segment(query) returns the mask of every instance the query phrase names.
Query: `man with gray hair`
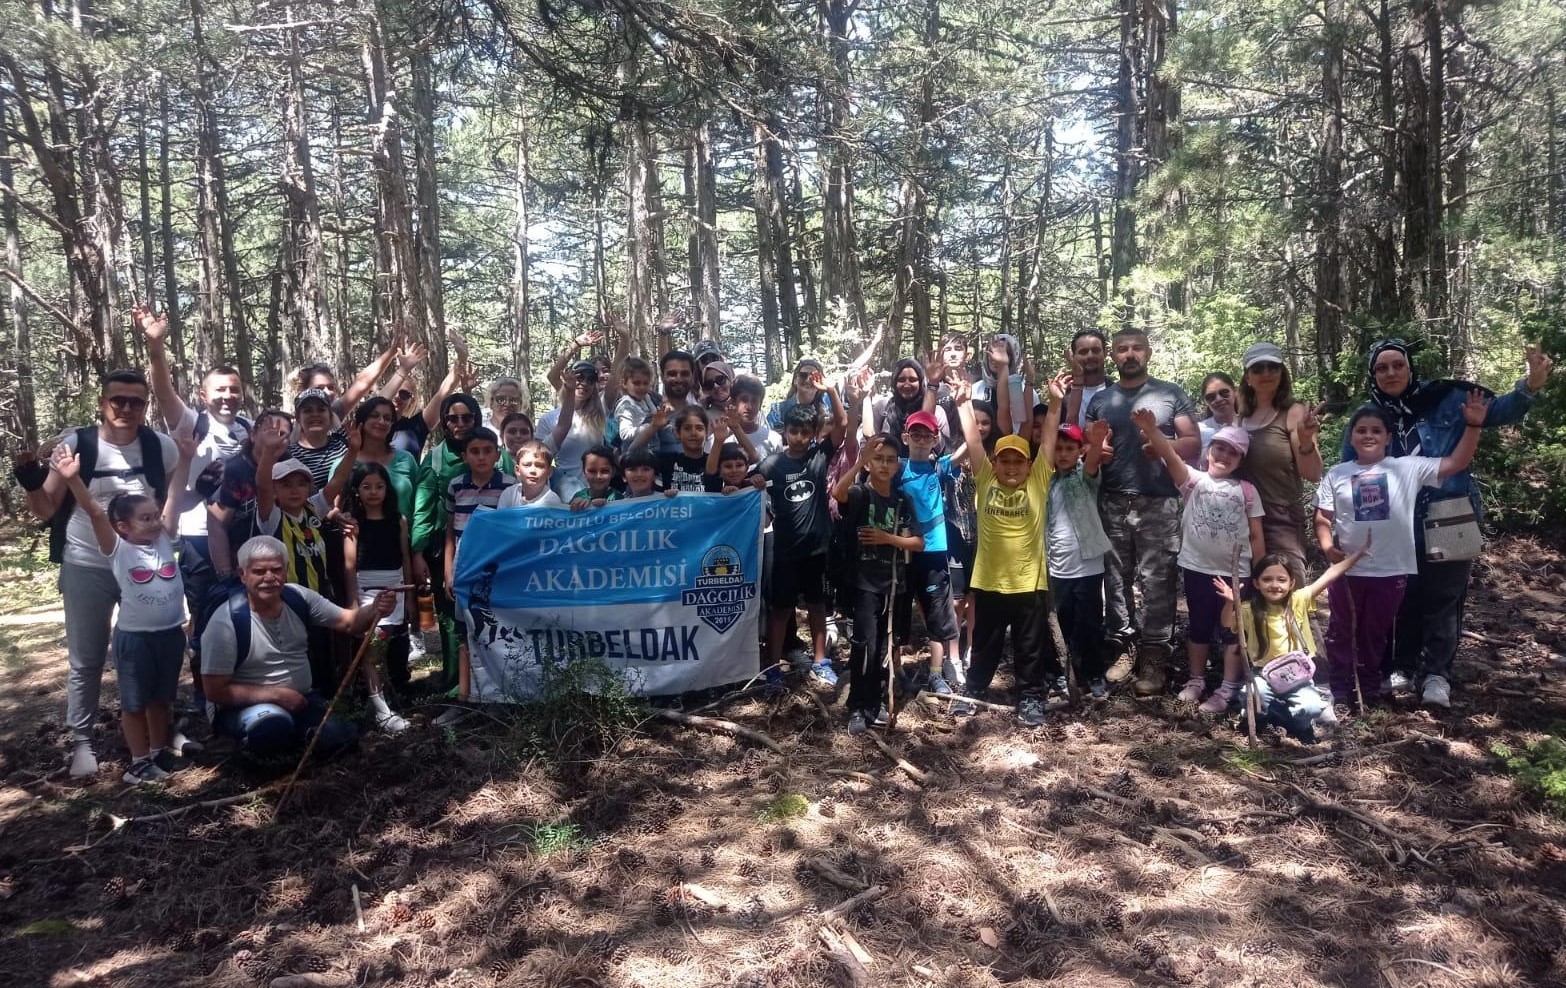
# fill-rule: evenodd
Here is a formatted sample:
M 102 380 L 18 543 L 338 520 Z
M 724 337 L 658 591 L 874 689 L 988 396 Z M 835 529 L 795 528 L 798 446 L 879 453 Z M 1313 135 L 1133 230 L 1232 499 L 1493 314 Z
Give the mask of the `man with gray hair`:
M 325 758 L 354 746 L 358 733 L 350 722 L 335 720 L 324 722 L 328 702 L 321 692 L 335 689 L 336 683 L 313 683 L 308 655 L 308 626 L 314 625 L 357 636 L 370 633 L 379 619 L 393 612 L 399 588 L 390 588 L 378 594 L 372 606 L 343 609 L 308 588 L 286 583 L 286 548 L 279 539 L 261 536 L 248 540 L 238 551 L 238 568 L 244 590 L 215 611 L 202 636 L 202 678 L 208 700 L 215 704 L 214 731 L 239 738 L 245 751 L 261 756 L 286 753 L 300 747 L 312 729 L 320 732 L 316 753 Z

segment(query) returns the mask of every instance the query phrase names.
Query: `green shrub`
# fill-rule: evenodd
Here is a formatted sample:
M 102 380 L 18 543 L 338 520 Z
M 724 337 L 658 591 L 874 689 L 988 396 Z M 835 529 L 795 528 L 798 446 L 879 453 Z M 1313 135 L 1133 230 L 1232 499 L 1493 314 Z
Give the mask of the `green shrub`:
M 1503 759 L 1508 769 L 1521 784 L 1541 794 L 1556 813 L 1566 814 L 1566 744 L 1559 735 L 1566 733 L 1566 725 L 1557 725 L 1552 735 L 1528 744 L 1520 754 L 1505 744 L 1492 745 L 1492 753 Z

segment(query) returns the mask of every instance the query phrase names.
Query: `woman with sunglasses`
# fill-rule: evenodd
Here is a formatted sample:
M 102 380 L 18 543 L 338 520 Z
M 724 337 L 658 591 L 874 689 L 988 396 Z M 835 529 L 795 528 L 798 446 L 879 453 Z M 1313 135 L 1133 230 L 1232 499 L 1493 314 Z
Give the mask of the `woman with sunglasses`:
M 112 638 L 121 708 L 121 726 L 132 760 L 122 780 L 133 785 L 162 781 L 174 769 L 170 711 L 184 662 L 184 587 L 171 539 L 177 531 L 181 498 L 170 496 L 161 507 L 153 497 L 132 493 L 117 493 L 105 507 L 93 497 L 82 477 L 80 455 L 62 444 L 54 452 L 50 467 L 61 478 L 90 522 L 99 553 L 107 560 L 120 593 L 118 615 Z M 192 437 L 177 438 L 178 458 L 168 483 L 171 491 L 184 491 L 197 444 Z
M 1202 401 L 1209 415 L 1197 422 L 1201 440 L 1201 448 L 1197 459 L 1191 464 L 1201 468 L 1206 459 L 1207 448 L 1213 437 L 1221 428 L 1237 424 L 1236 397 L 1237 386 L 1228 374 L 1221 372 L 1211 372 L 1204 380 L 1201 387 Z
M 1270 342 L 1258 342 L 1246 350 L 1242 359 L 1243 372 L 1239 387 L 1240 423 L 1249 435 L 1249 448 L 1235 476 L 1254 485 L 1266 512 L 1262 522 L 1266 554 L 1280 553 L 1293 558 L 1300 572 L 1305 571 L 1305 527 L 1304 481 L 1319 482 L 1323 475 L 1322 453 L 1317 442 L 1320 424 L 1318 411 L 1294 400 L 1292 382 L 1281 348 Z

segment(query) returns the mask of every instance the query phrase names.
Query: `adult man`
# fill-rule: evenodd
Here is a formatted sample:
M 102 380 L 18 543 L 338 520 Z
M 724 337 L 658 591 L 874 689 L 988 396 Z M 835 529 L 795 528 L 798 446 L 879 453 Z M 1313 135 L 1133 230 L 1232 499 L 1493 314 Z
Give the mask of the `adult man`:
M 1131 418 L 1132 411 L 1146 407 L 1156 415 L 1158 428 L 1173 439 L 1174 448 L 1184 460 L 1198 455 L 1200 442 L 1192 401 L 1179 386 L 1149 377 L 1148 366 L 1153 351 L 1145 331 L 1122 328 L 1111 339 L 1111 357 L 1118 371 L 1118 383 L 1096 393 L 1088 404 L 1085 422 L 1106 421 L 1112 430 L 1114 456 L 1101 466 L 1100 512 L 1113 549 L 1106 575 L 1106 636 L 1119 642 L 1123 652 L 1106 676 L 1112 683 L 1122 681 L 1131 673 L 1130 647 L 1138 641 L 1136 693 L 1150 697 L 1165 687 L 1176 601 L 1180 539 L 1180 495 L 1162 462 L 1151 456 Z M 1133 608 L 1133 583 L 1140 594 L 1140 606 Z
M 187 494 L 193 496 L 193 506 L 181 513 L 178 524 L 179 560 L 188 611 L 196 628 L 203 624 L 209 594 L 217 578 L 209 545 L 207 500 L 215 493 L 221 481 L 225 461 L 242 450 L 253 424 L 238 414 L 245 401 L 245 385 L 235 368 L 216 365 L 203 376 L 197 395 L 204 408 L 199 411 L 187 405 L 176 390 L 165 344 L 168 328 L 167 316 L 155 313 L 148 306 L 139 306 L 132 311 L 133 327 L 145 340 L 153 387 L 167 432 L 194 435 L 199 446 L 191 464 Z M 195 709 L 204 711 L 205 705 L 199 671 L 199 638 L 193 633 L 189 640 Z
M 659 364 L 663 387 L 664 402 L 672 409 L 666 426 L 658 433 L 658 453 L 676 453 L 681 449 L 674 423 L 677 415 L 689 402 L 695 378 L 695 360 L 689 352 L 681 350 L 670 350 L 661 357 Z
M 63 603 L 69 670 L 67 680 L 67 725 L 71 732 L 70 776 L 78 778 L 94 775 L 99 767 L 91 741 L 111 629 L 111 616 L 121 596 L 108 559 L 99 550 L 90 517 L 72 502 L 68 516 L 57 517 L 68 495 L 62 476 L 45 468 L 30 451 L 16 456 L 16 481 L 26 490 L 29 508 L 39 520 L 52 521 L 51 557 L 62 564 L 58 584 Z M 121 492 L 151 495 L 161 504 L 167 494 L 164 479 L 173 471 L 179 455 L 173 440 L 144 426 L 150 388 L 140 371 L 118 369 L 105 377 L 99 400 L 100 422 L 96 425 L 67 431 L 59 441 L 83 458 L 81 475 L 93 497 L 105 504 Z
M 1073 387 L 1066 400 L 1063 421 L 1076 423 L 1079 428 L 1086 428 L 1086 411 L 1093 397 L 1107 386 L 1105 363 L 1108 346 L 1103 332 L 1095 328 L 1078 330 L 1067 349 L 1066 358 L 1072 367 Z
M 357 636 L 368 634 L 379 619 L 395 610 L 398 588 L 386 589 L 376 596 L 373 606 L 342 609 L 310 589 L 285 583 L 286 549 L 278 539 L 258 535 L 239 548 L 240 577 L 245 591 L 215 611 L 203 634 L 202 671 L 206 696 L 217 705 L 213 728 L 240 739 L 245 751 L 258 755 L 281 754 L 299 747 L 311 729 L 319 729 L 316 752 L 326 758 L 353 745 L 358 734 L 350 722 L 338 720 L 324 722 L 327 702 L 319 691 L 335 689 L 336 683 L 313 683 L 308 655 L 308 629 L 311 625 Z

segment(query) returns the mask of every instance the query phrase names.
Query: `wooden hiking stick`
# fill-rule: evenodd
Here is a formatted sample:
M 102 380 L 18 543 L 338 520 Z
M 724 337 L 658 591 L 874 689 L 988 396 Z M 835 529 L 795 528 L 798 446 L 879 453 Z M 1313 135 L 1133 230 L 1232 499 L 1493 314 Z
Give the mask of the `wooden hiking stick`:
M 1244 629 L 1240 622 L 1241 594 L 1240 568 L 1241 548 L 1237 544 L 1233 550 L 1231 564 L 1231 584 L 1234 601 L 1235 624 L 1239 632 L 1240 652 L 1245 671 L 1246 681 L 1244 689 L 1248 738 L 1248 746 L 1253 749 L 1258 746 L 1257 727 L 1257 702 L 1255 683 L 1256 677 L 1251 655 L 1245 642 Z
M 885 659 L 888 720 L 886 730 L 891 731 L 895 728 L 900 709 L 896 702 L 896 691 L 897 675 L 900 670 L 897 660 L 897 645 L 894 624 L 894 605 L 897 588 L 897 562 L 905 554 L 901 549 L 893 552 L 891 564 L 891 578 L 885 613 L 886 628 L 888 643 Z M 896 533 L 899 527 L 900 511 L 894 515 L 892 532 Z M 868 668 L 869 656 L 867 645 L 866 650 L 866 663 Z
M 327 708 L 319 724 L 313 733 L 295 769 L 283 787 L 274 815 L 274 819 L 278 818 L 287 804 L 292 788 L 313 751 L 322 730 L 329 721 L 335 706 L 353 677 L 372 644 L 377 638 L 378 627 L 372 627 L 361 643 Z
M 1077 706 L 1081 699 L 1081 688 L 1072 658 L 1068 652 L 1067 646 L 1054 604 L 1054 590 L 1046 590 L 1045 600 L 1047 629 L 1053 640 L 1059 659 L 1065 670 L 1068 690 L 1068 700 L 1073 707 Z
M 1357 608 L 1352 591 L 1345 582 L 1344 587 L 1344 595 L 1348 605 L 1350 638 L 1349 647 L 1353 677 L 1356 702 L 1360 712 L 1364 712 L 1365 706 L 1358 668 L 1359 664 L 1359 645 L 1357 637 Z

